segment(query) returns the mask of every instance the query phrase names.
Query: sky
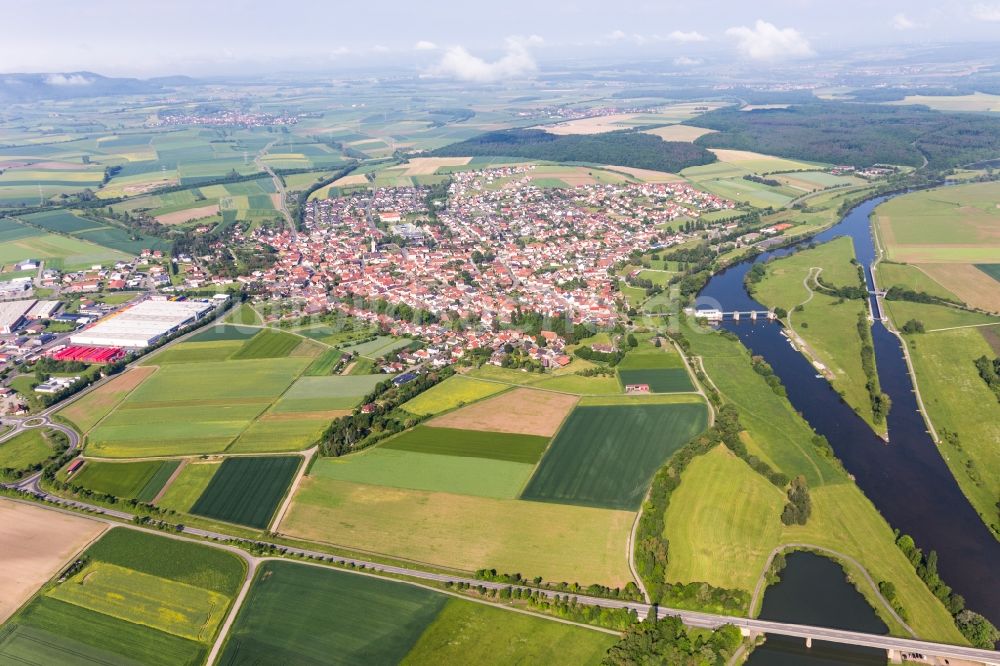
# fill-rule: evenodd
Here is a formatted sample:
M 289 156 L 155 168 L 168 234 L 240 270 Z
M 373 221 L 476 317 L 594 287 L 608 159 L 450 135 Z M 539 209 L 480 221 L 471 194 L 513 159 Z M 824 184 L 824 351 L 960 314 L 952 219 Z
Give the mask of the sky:
M 148 0 L 0 0 L 0 17 L 6 29 L 0 43 L 0 72 L 63 72 L 85 70 L 116 76 L 203 75 L 290 71 L 334 71 L 397 66 L 423 74 L 473 81 L 494 81 L 528 75 L 559 62 L 576 59 L 669 58 L 679 67 L 694 66 L 707 59 L 734 59 L 763 65 L 835 56 L 846 50 L 901 44 L 996 42 L 1000 49 L 1000 0 L 839 0 L 713 0 L 630 0 L 623 2 L 584 0 L 507 0 L 492 3 L 396 0 L 374 2 L 331 0 L 230 0 L 171 0 L 165 3 Z

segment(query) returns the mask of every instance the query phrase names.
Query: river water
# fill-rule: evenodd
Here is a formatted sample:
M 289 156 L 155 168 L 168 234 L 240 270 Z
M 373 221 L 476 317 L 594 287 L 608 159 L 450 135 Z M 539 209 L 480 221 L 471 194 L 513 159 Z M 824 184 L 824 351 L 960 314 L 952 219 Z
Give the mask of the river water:
M 722 326 L 736 334 L 751 352 L 764 357 L 787 388 L 789 400 L 817 432 L 827 437 L 844 466 L 892 527 L 911 535 L 921 549 L 938 551 L 940 577 L 967 600 L 967 605 L 1000 626 L 1000 546 L 962 493 L 927 430 L 917 404 L 899 339 L 876 320 L 872 332 L 881 387 L 893 402 L 888 418 L 889 443 L 885 443 L 839 396 L 804 357 L 787 343 L 779 324 L 744 320 L 723 322 Z M 752 260 L 742 262 L 714 276 L 698 296 L 699 308 L 718 307 L 724 311 L 766 310 L 745 290 L 744 277 L 753 263 L 789 254 L 805 247 L 805 243 L 769 251 Z M 859 262 L 866 267 L 868 286 L 872 286 L 868 268 L 876 256 L 868 217 L 875 207 L 889 197 L 879 197 L 857 206 L 833 227 L 813 237 L 819 243 L 844 235 L 851 236 Z

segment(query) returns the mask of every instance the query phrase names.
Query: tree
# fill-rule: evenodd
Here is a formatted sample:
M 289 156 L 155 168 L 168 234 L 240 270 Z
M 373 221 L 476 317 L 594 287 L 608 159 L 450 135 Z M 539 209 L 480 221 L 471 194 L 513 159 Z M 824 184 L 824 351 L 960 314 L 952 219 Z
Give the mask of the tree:
M 970 610 L 963 610 L 956 618 L 956 624 L 965 637 L 977 647 L 990 650 L 994 649 L 995 644 L 1000 638 L 1000 631 L 987 619 L 981 615 Z

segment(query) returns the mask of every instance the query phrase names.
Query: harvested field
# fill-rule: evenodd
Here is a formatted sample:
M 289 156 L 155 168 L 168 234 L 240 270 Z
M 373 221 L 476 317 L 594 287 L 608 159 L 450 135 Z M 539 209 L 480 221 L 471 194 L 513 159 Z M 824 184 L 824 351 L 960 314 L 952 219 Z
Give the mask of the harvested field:
M 620 587 L 631 580 L 624 549 L 635 513 L 549 503 L 479 497 L 446 493 L 389 488 L 307 476 L 303 480 L 279 529 L 289 535 L 469 571 L 485 567 L 558 581 L 567 580 L 594 582 Z
M 703 135 L 715 132 L 715 130 L 708 129 L 686 125 L 675 124 L 648 130 L 644 132 L 658 136 L 667 141 L 671 141 L 692 142 Z
M 365 174 L 349 174 L 338 179 L 332 183 L 333 186 L 338 187 L 344 187 L 362 185 L 367 185 L 368 182 Z
M 158 222 L 165 225 L 174 225 L 209 217 L 219 214 L 219 204 L 213 204 L 194 208 L 190 208 L 160 215 L 155 217 Z
M 707 426 L 707 410 L 703 404 L 648 405 L 577 407 L 554 439 L 522 495 L 522 499 L 626 510 L 637 510 L 654 474 L 674 452 Z
M 805 170 L 815 170 L 817 164 L 793 160 L 750 151 L 723 149 L 710 149 L 710 152 L 714 153 L 721 162 L 735 165 L 741 168 L 760 173 L 763 172 Z
M 0 570 L 0 622 L 6 621 L 43 584 L 59 571 L 78 552 L 107 528 L 104 523 L 52 511 L 35 506 L 0 498 L 0 532 L 3 544 L 3 566 Z
M 643 182 L 652 183 L 677 182 L 681 182 L 686 179 L 676 174 L 634 167 L 610 165 L 605 168 L 613 171 L 625 173 L 638 179 Z
M 410 451 L 461 457 L 471 457 L 533 464 L 539 460 L 548 443 L 548 437 L 498 432 L 486 432 L 470 429 L 466 430 L 438 427 L 433 427 L 429 424 L 418 426 L 388 440 L 379 448 Z
M 83 433 L 87 433 L 101 419 L 105 416 L 135 388 L 157 370 L 153 367 L 138 366 L 130 369 L 76 400 L 59 411 L 59 415 L 77 426 Z
M 498 432 L 552 437 L 577 402 L 576 396 L 527 388 L 517 388 L 500 395 L 467 406 L 434 419 L 427 424 L 435 427 Z
M 950 263 L 921 264 L 917 267 L 935 281 L 970 306 L 992 312 L 1000 312 L 1000 284 L 988 274 L 973 264 Z M 1000 259 L 1000 248 L 996 254 Z
M 637 117 L 641 118 L 641 114 L 627 113 L 625 114 L 612 114 L 537 126 L 532 129 L 542 129 L 549 133 L 559 135 L 584 134 L 596 134 L 610 132 L 625 129 L 635 124 L 627 121 L 634 121 Z
M 214 475 L 203 493 L 191 508 L 191 513 L 215 519 L 262 529 L 267 527 L 276 509 L 286 492 L 302 460 L 301 456 L 275 456 L 271 457 L 249 457 L 227 458 Z
M 404 165 L 405 169 L 403 174 L 408 176 L 427 175 L 432 175 L 441 167 L 463 166 L 468 164 L 472 158 L 470 157 L 419 157 L 412 158 Z

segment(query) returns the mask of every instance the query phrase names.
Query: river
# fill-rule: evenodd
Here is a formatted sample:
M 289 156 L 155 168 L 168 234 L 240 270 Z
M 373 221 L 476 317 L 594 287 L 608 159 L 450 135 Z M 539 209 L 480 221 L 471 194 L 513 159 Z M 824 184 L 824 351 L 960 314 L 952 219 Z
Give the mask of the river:
M 1000 626 L 1000 545 L 963 495 L 927 430 L 918 408 L 899 339 L 878 320 L 871 326 L 881 389 L 890 396 L 893 404 L 888 417 L 889 443 L 885 443 L 834 391 L 826 380 L 817 378 L 813 366 L 787 343 L 779 323 L 743 320 L 722 322 L 722 326 L 736 334 L 751 352 L 763 356 L 787 388 L 789 400 L 817 432 L 827 437 L 836 453 L 862 490 L 893 527 L 912 536 L 921 549 L 938 551 L 940 577 L 966 599 L 968 606 Z M 743 278 L 753 263 L 789 254 L 805 247 L 806 241 L 795 246 L 773 250 L 714 275 L 698 297 L 699 308 L 718 307 L 725 311 L 767 310 L 747 293 Z M 859 204 L 837 224 L 813 237 L 819 243 L 844 235 L 851 236 L 859 262 L 866 267 L 867 286 L 872 287 L 868 268 L 876 256 L 868 217 L 876 206 L 891 197 L 881 197 Z

